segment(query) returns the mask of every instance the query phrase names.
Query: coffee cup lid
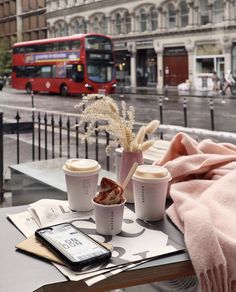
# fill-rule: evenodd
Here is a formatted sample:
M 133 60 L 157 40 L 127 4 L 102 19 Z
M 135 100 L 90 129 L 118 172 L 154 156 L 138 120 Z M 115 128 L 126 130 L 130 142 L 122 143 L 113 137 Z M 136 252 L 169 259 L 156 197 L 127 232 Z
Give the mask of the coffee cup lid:
M 65 163 L 64 168 L 69 171 L 87 172 L 94 171 L 98 170 L 100 167 L 99 163 L 95 160 L 89 159 L 81 159 L 71 158 L 73 159 L 68 159 Z
M 169 181 L 171 177 L 169 171 L 164 167 L 159 166 L 155 165 L 139 165 L 136 170 L 133 176 L 134 179 L 141 179 L 150 180 L 154 180 L 158 179 L 162 181 L 168 179 L 168 181 Z

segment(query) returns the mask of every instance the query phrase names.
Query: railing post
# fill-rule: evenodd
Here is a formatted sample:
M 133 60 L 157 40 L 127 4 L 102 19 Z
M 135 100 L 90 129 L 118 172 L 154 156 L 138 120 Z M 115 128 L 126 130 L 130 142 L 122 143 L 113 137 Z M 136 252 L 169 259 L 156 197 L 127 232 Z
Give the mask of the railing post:
M 31 99 L 32 115 L 32 121 L 33 125 L 32 136 L 32 159 L 34 162 L 35 158 L 35 132 L 34 128 L 35 120 L 35 112 L 34 97 L 33 91 L 31 91 Z
M 39 111 L 38 114 L 38 160 L 41 160 L 41 116 Z
M 59 122 L 59 157 L 62 157 L 62 118 L 60 115 Z
M 54 120 L 54 116 L 52 113 L 51 120 L 52 134 L 51 132 L 52 138 L 51 136 L 52 140 L 52 158 L 56 157 L 55 156 L 55 125 Z
M 75 122 L 76 126 L 75 130 L 76 134 L 76 158 L 79 158 L 79 130 L 78 123 L 78 119 L 76 118 Z
M 163 124 L 163 100 L 161 95 L 159 98 L 159 110 L 160 120 L 160 124 Z M 161 141 L 163 138 L 163 134 L 161 131 L 160 135 Z
M 163 96 L 159 97 L 159 109 L 160 119 L 160 123 L 163 124 L 163 101 L 162 97 Z
M 2 201 L 4 192 L 4 179 L 3 175 L 4 171 L 4 164 L 3 145 L 3 114 L 4 113 L 0 112 L 0 201 Z
M 70 158 L 70 120 L 68 116 L 67 123 L 67 157 Z
M 21 118 L 18 111 L 17 112 L 16 117 L 15 117 L 17 124 L 16 134 L 17 136 L 17 164 L 19 164 L 20 160 L 20 148 L 19 133 L 19 122 Z
M 35 121 L 35 112 L 33 108 L 32 117 L 33 128 L 32 133 L 32 159 L 34 162 L 35 158 L 35 131 L 34 127 Z
M 184 119 L 184 127 L 187 127 L 188 123 L 187 122 L 187 102 L 185 96 L 183 99 L 183 105 Z
M 31 105 L 33 109 L 35 108 L 34 105 L 34 93 L 35 92 L 31 91 Z
M 210 99 L 210 108 L 211 122 L 211 130 L 214 131 L 215 130 L 214 119 L 214 106 L 213 99 Z
M 45 159 L 46 161 L 48 156 L 47 155 L 48 150 L 47 149 L 47 115 L 45 112 L 44 121 L 44 133 L 45 137 L 44 135 L 45 141 Z

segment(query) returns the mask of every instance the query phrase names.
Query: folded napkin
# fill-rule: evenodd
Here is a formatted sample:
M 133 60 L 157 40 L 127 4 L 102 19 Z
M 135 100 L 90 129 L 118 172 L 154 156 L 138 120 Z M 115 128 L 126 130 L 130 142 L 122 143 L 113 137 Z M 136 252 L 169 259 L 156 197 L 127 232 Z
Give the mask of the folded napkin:
M 215 143 L 210 140 L 205 140 L 199 143 L 184 133 L 179 133 L 174 137 L 166 154 L 161 161 L 157 161 L 156 164 L 164 166 L 169 170 L 173 179 L 171 184 L 169 193 L 174 203 L 165 211 L 177 227 L 181 230 L 184 235 L 186 246 L 196 273 L 199 279 L 203 292 L 208 291 L 230 292 L 236 291 L 236 146 L 228 143 Z

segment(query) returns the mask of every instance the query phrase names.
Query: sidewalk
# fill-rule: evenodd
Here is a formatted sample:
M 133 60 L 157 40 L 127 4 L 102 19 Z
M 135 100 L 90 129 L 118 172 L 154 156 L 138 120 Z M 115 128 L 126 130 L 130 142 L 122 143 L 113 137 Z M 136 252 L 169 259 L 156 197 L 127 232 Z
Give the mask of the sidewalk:
M 182 97 L 186 96 L 187 97 L 216 98 L 229 98 L 236 99 L 236 87 L 233 95 L 229 94 L 227 94 L 223 95 L 219 93 L 215 94 L 213 91 L 207 90 L 197 90 L 193 89 L 189 91 L 178 91 L 177 87 L 169 86 L 168 88 L 161 90 L 159 90 L 155 87 L 139 87 L 123 86 L 119 83 L 114 94 L 115 95 L 125 95 L 125 97 L 127 97 L 144 98 L 144 99 L 148 97 L 151 98 L 162 96 L 169 97 Z M 18 92 L 19 91 L 8 86 L 3 88 L 3 91 L 12 92 L 16 91 Z M 19 90 L 20 93 L 24 92 L 25 91 Z
M 135 95 L 140 95 L 144 97 L 142 98 L 146 98 L 148 96 L 169 96 L 167 97 L 176 96 L 197 97 L 207 98 L 211 97 L 216 98 L 236 98 L 236 91 L 234 95 L 229 94 L 223 95 L 219 93 L 215 94 L 213 91 L 209 90 L 199 90 L 193 89 L 189 91 L 178 91 L 177 87 L 170 87 L 164 90 L 158 90 L 157 88 L 153 87 L 131 87 L 127 86 L 121 87 L 123 86 L 118 86 L 116 90 L 116 94 L 124 95 L 125 94 L 126 96 L 130 94 Z

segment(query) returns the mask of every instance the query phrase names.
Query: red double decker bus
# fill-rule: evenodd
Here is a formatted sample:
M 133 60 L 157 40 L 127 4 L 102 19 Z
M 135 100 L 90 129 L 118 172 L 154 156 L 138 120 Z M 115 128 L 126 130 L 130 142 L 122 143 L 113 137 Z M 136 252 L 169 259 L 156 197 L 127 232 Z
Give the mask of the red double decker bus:
M 41 91 L 53 93 L 59 93 L 63 96 L 70 94 L 78 94 L 82 93 L 86 94 L 102 92 L 107 93 L 113 93 L 116 87 L 114 55 L 113 50 L 113 45 L 111 40 L 108 36 L 97 34 L 81 34 L 65 37 L 60 37 L 56 38 L 15 43 L 12 49 L 13 54 L 12 57 L 12 87 L 16 89 L 25 89 L 28 93 Z

